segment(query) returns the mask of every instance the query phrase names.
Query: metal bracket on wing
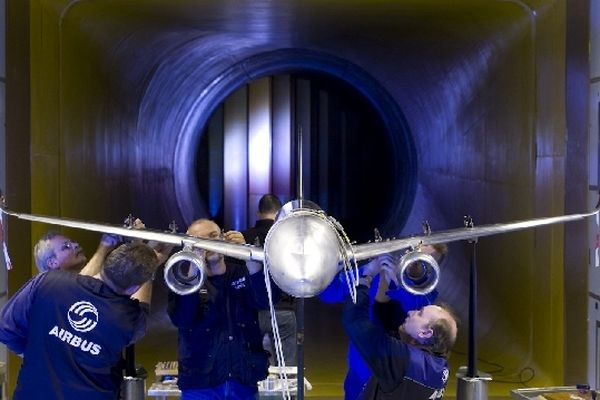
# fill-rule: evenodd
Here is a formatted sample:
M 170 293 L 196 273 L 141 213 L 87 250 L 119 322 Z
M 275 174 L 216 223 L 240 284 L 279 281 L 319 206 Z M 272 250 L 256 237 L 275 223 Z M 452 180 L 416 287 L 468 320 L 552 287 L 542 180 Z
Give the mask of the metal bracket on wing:
M 262 249 L 251 245 L 243 244 L 230 243 L 219 240 L 208 239 L 192 237 L 184 234 L 164 232 L 155 230 L 145 229 L 138 230 L 116 225 L 88 222 L 67 218 L 61 218 L 21 213 L 14 212 L 4 208 L 0 208 L 0 212 L 24 220 L 81 229 L 96 232 L 116 234 L 121 236 L 165 243 L 182 246 L 188 243 L 191 247 L 220 253 L 226 256 L 236 258 L 241 260 L 264 261 L 264 253 Z

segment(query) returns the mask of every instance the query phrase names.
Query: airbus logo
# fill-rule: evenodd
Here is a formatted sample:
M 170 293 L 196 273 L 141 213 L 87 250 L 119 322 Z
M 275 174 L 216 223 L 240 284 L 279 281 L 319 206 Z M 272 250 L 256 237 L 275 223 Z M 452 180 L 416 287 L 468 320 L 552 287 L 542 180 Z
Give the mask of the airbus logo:
M 79 332 L 88 332 L 95 328 L 98 322 L 98 312 L 95 306 L 89 302 L 85 301 L 80 301 L 73 304 L 68 311 L 68 319 L 70 324 L 73 329 Z
M 446 383 L 449 377 L 449 370 L 446 368 L 443 370 L 442 377 L 444 384 Z

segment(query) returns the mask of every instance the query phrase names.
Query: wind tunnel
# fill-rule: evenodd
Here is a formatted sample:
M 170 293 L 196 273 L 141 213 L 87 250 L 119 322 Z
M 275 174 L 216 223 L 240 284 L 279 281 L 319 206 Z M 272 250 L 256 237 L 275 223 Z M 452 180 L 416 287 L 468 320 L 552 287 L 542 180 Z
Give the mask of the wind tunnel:
M 421 222 L 426 218 L 434 231 L 462 226 L 465 213 L 481 224 L 564 214 L 565 146 L 564 78 L 565 74 L 565 3 L 553 1 L 287 1 L 107 0 L 67 1 L 34 0 L 30 2 L 31 71 L 31 212 L 115 223 L 131 212 L 142 218 L 148 227 L 165 228 L 174 219 L 181 228 L 199 216 L 218 217 L 225 228 L 244 229 L 250 222 L 256 196 L 271 190 L 288 199 L 296 197 L 298 171 L 294 140 L 301 125 L 307 161 L 302 170 L 309 182 L 304 193 L 349 228 L 352 239 L 368 240 L 376 227 L 386 236 L 421 233 Z M 489 393 L 507 396 L 509 390 L 525 383 L 536 386 L 563 384 L 566 358 L 564 340 L 577 328 L 564 325 L 563 307 L 570 313 L 564 290 L 562 226 L 484 238 L 478 245 L 479 285 L 478 368 L 495 376 Z M 306 340 L 306 373 L 315 388 L 306 395 L 339 397 L 345 366 L 345 338 L 339 318 L 330 318 L 339 308 L 314 301 L 307 301 Z M 267 80 L 268 127 L 283 127 L 284 135 L 272 133 L 267 184 L 254 182 L 251 168 L 235 174 L 247 177 L 232 185 L 226 174 L 234 166 L 252 164 L 249 139 L 240 147 L 227 147 L 226 124 L 248 131 L 254 84 Z M 464 322 L 451 360 L 453 375 L 466 361 L 469 248 L 455 242 L 441 271 L 440 298 L 455 307 Z M 165 314 L 166 287 L 155 289 L 151 330 L 138 347 L 138 360 L 149 370 L 159 361 L 176 360 L 176 334 Z M 97 238 L 81 232 L 68 232 L 92 249 Z M 31 236 L 34 242 L 47 227 L 35 225 Z M 242 117 L 228 117 L 232 104 L 242 110 Z M 454 379 L 450 379 L 449 394 L 454 394 Z M 206 141 L 219 123 L 212 141 Z

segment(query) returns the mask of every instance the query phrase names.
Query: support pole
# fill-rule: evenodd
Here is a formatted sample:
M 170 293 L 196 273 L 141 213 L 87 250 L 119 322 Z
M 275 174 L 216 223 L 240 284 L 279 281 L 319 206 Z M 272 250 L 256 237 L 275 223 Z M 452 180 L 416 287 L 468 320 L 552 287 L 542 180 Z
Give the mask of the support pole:
M 299 297 L 297 301 L 296 313 L 297 327 L 296 339 L 297 351 L 297 400 L 304 400 L 304 311 L 305 301 L 303 297 Z M 297 146 L 298 168 L 297 197 L 299 199 L 300 207 L 304 207 L 302 203 L 304 199 L 303 187 L 303 137 L 302 126 L 299 124 L 297 131 Z
M 125 375 L 121 387 L 121 400 L 144 400 L 145 396 L 145 381 L 144 377 L 138 377 L 137 370 L 135 366 L 135 348 L 133 344 L 130 345 L 125 348 Z
M 491 376 L 487 374 L 478 373 L 476 364 L 477 358 L 477 348 L 476 344 L 477 336 L 477 281 L 476 252 L 477 238 L 469 240 L 471 247 L 470 273 L 469 288 L 469 315 L 468 338 L 468 363 L 467 367 L 460 367 L 457 376 L 457 400 L 488 400 L 487 382 L 491 380 Z M 469 227 L 473 227 L 473 223 L 469 216 L 465 218 L 465 226 Z
M 469 290 L 469 309 L 468 354 L 468 360 L 467 377 L 473 378 L 477 376 L 476 362 L 477 358 L 477 350 L 476 343 L 477 331 L 476 327 L 477 309 L 477 280 L 476 257 L 476 251 L 477 239 L 470 241 L 471 245 L 470 279 Z
M 297 352 L 297 400 L 303 400 L 304 398 L 304 326 L 304 298 L 298 298 L 296 310 L 297 318 L 297 332 L 296 336 Z

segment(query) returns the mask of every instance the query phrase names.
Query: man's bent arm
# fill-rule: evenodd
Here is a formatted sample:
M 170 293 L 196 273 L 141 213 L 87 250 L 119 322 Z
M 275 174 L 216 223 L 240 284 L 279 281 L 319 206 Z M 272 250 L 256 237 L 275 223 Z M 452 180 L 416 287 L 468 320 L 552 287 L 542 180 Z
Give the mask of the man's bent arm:
M 350 298 L 345 302 L 343 312 L 343 321 L 344 327 L 350 339 L 383 387 L 390 388 L 395 386 L 401 382 L 405 372 L 405 362 L 408 358 L 407 346 L 386 334 L 382 326 L 373 323 L 369 317 L 369 288 L 362 284 L 357 287 L 357 304 L 353 304 Z

